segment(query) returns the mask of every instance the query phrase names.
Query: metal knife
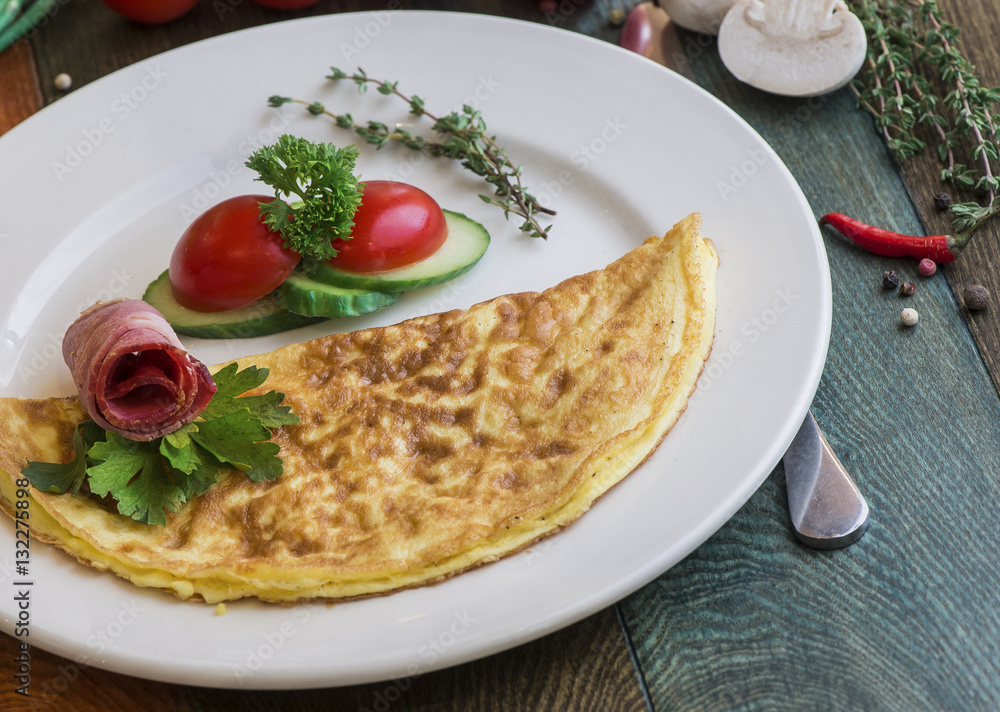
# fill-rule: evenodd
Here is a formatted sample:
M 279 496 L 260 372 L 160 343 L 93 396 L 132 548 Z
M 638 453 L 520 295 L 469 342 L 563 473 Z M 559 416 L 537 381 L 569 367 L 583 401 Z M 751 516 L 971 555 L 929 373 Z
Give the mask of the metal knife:
M 862 537 L 869 525 L 869 508 L 867 502 L 838 459 L 820 430 L 810 411 L 783 457 L 790 516 L 796 535 L 803 544 L 818 549 L 834 549 L 848 546 Z

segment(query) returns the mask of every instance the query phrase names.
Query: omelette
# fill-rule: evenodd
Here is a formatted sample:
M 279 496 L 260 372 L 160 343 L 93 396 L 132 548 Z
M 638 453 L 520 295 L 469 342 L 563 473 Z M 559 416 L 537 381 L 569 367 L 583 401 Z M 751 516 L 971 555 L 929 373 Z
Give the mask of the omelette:
M 29 491 L 31 533 L 91 566 L 112 572 L 137 584 L 212 603 L 246 597 L 279 602 L 366 597 L 435 582 L 514 553 L 570 524 L 649 456 L 683 411 L 711 349 L 714 335 L 716 252 L 700 234 L 700 216 L 692 214 L 661 237 L 652 237 L 606 268 L 570 278 L 544 292 L 507 294 L 462 310 L 422 316 L 393 325 L 330 335 L 237 361 L 271 369 L 263 390 L 280 390 L 302 422 L 275 430 L 285 471 L 276 481 L 253 482 L 235 470 L 157 527 L 135 522 L 92 496 Z M 18 495 L 14 479 L 29 460 L 63 462 L 72 459 L 72 430 L 88 416 L 77 398 L 0 399 L 0 505 L 13 516 Z M 643 476 L 662 477 L 672 473 L 648 471 Z

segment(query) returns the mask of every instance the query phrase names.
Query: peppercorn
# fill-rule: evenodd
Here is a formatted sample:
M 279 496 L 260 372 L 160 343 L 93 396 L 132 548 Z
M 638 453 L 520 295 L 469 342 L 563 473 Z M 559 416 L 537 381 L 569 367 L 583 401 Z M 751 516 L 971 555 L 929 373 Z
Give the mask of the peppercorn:
M 946 192 L 939 192 L 934 197 L 934 206 L 940 211 L 947 210 L 951 204 L 951 198 Z
M 908 327 L 916 325 L 919 319 L 919 314 L 914 308 L 904 308 L 900 314 L 900 319 L 903 324 Z
M 72 86 L 72 79 L 70 75 L 66 73 L 59 73 L 54 79 L 54 85 L 57 90 L 62 91 L 68 91 Z
M 899 278 L 895 271 L 891 270 L 883 271 L 882 278 L 882 284 L 884 289 L 896 289 L 899 285 Z
M 977 311 L 984 309 L 988 306 L 990 298 L 990 294 L 988 289 L 981 285 L 970 285 L 965 287 L 963 294 L 963 299 L 966 306 L 969 310 Z
M 615 8 L 609 12 L 608 19 L 609 24 L 613 27 L 619 27 L 625 24 L 627 17 L 625 11 L 619 8 Z
M 922 276 L 929 277 L 936 273 L 937 267 L 937 263 L 928 258 L 923 258 L 918 265 L 918 271 Z
M 899 292 L 900 297 L 908 297 L 912 296 L 915 292 L 916 286 L 914 282 L 906 282 L 900 285 Z

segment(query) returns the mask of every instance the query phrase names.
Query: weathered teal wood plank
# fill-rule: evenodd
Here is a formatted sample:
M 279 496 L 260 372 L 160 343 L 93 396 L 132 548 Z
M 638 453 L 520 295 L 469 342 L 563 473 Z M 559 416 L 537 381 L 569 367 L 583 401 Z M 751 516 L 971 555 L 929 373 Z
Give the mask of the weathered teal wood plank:
M 827 366 L 812 411 L 870 502 L 873 525 L 861 542 L 846 550 L 820 553 L 797 544 L 791 535 L 781 466 L 723 529 L 674 569 L 624 602 L 623 608 L 655 710 L 906 710 L 1000 710 L 1000 560 L 993 540 L 1000 524 L 997 504 L 1000 475 L 1000 404 L 944 278 L 919 278 L 913 261 L 871 257 L 831 233 L 825 235 L 833 279 L 833 331 Z M 921 229 L 906 190 L 867 116 L 855 111 L 853 97 L 845 90 L 825 100 L 782 100 L 742 86 L 727 74 L 711 45 L 690 59 L 698 80 L 746 118 L 763 134 L 796 176 L 817 215 L 836 210 L 911 232 Z M 881 290 L 880 274 L 891 267 L 917 283 L 917 295 L 907 300 Z M 911 331 L 898 326 L 898 312 L 907 305 L 920 311 L 921 323 Z

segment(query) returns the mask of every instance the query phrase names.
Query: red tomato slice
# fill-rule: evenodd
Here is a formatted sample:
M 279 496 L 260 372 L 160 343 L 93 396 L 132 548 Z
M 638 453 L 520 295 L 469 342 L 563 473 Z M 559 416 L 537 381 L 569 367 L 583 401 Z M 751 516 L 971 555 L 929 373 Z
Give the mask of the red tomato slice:
M 133 21 L 150 24 L 158 24 L 170 21 L 183 15 L 196 5 L 199 0 L 101 0 L 105 5 L 121 15 Z
M 435 200 L 425 192 L 411 185 L 390 181 L 369 181 L 364 184 L 361 204 L 355 214 L 351 239 L 333 243 L 339 254 L 329 262 L 334 267 L 352 272 L 371 273 L 394 269 L 421 261 L 438 250 L 447 238 L 447 228 L 443 212 Z
M 245 306 L 274 290 L 286 279 L 301 259 L 297 252 L 283 247 L 283 239 L 279 233 L 272 231 L 259 220 L 259 203 L 272 201 L 274 196 L 258 195 L 245 195 L 228 199 L 214 206 L 198 217 L 186 230 L 175 248 L 171 259 L 169 273 L 173 296 L 185 307 L 200 311 L 220 311 Z

